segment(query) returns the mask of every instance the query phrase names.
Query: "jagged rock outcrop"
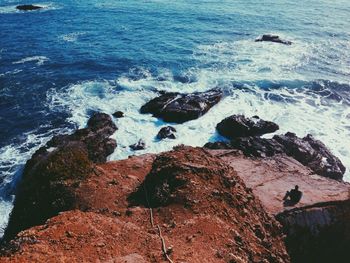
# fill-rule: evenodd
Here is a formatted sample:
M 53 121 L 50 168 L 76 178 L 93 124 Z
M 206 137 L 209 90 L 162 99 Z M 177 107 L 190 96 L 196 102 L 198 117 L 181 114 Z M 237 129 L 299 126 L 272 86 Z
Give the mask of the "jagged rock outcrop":
M 340 159 L 333 155 L 330 151 L 321 141 L 314 139 L 312 135 L 309 134 L 303 138 L 299 138 L 293 133 L 288 132 L 284 135 L 277 135 L 273 137 L 277 142 L 284 146 L 286 153 L 310 168 L 317 174 L 337 180 L 342 180 L 343 176 L 345 172 L 345 167 L 340 160 Z
M 309 134 L 303 138 L 297 137 L 294 133 L 288 132 L 284 135 L 276 135 L 271 139 L 260 138 L 259 136 L 267 133 L 277 131 L 278 125 L 272 122 L 262 120 L 258 118 L 246 118 L 242 115 L 233 115 L 221 121 L 217 126 L 217 129 L 220 134 L 230 139 L 230 142 L 224 142 L 208 143 L 203 146 L 212 149 L 237 149 L 242 151 L 246 156 L 262 158 L 272 156 L 276 154 L 285 154 L 294 158 L 306 166 L 310 168 L 316 173 L 322 176 L 341 181 L 345 172 L 345 167 L 342 163 L 339 158 L 332 154 L 330 150 L 320 141 L 315 139 Z
M 123 262 L 127 259 L 143 262 L 160 262 L 164 260 L 159 233 L 160 229 L 170 257 L 175 262 L 266 262 L 290 262 L 283 243 L 280 225 L 267 214 L 250 189 L 246 187 L 233 169 L 207 151 L 200 148 L 179 147 L 173 151 L 158 155 L 155 161 L 151 154 L 98 165 L 91 174 L 75 186 L 74 194 L 80 201 L 79 209 L 61 213 L 40 226 L 34 227 L 22 232 L 10 243 L 7 250 L 3 247 L 1 262 L 24 261 L 47 262 L 59 259 L 71 262 L 80 261 L 110 261 Z M 158 207 L 153 209 L 151 214 L 149 207 Z
M 172 139 L 176 139 L 176 134 L 175 136 L 176 130 L 174 127 L 170 126 L 166 126 L 166 127 L 161 128 L 157 135 L 157 138 L 161 140 L 167 138 Z
M 152 113 L 155 117 L 162 118 L 164 121 L 169 122 L 181 123 L 198 118 L 204 114 L 212 107 L 220 101 L 223 95 L 222 91 L 219 89 L 214 89 L 204 92 L 197 92 L 188 94 L 174 93 L 166 93 L 160 96 L 153 99 L 141 107 L 141 113 Z
M 286 45 L 291 45 L 292 43 L 291 41 L 283 40 L 277 35 L 265 34 L 261 36 L 262 37 L 256 39 L 255 42 L 271 42 L 278 43 Z
M 72 142 L 82 142 L 86 147 L 88 151 L 89 159 L 96 163 L 103 163 L 107 161 L 107 156 L 111 154 L 114 150 L 117 145 L 114 139 L 108 138 L 118 129 L 114 123 L 109 115 L 102 113 L 95 113 L 88 121 L 86 128 L 80 129 L 70 135 L 59 135 L 52 138 L 47 144 L 46 149 L 53 147 L 55 148 L 60 147 L 64 147 L 67 143 Z
M 216 128 L 219 133 L 220 134 L 230 139 L 234 139 L 240 137 L 256 136 L 260 136 L 267 133 L 272 133 L 278 130 L 279 126 L 273 122 L 267 121 L 260 119 L 257 115 L 251 118 L 247 118 L 243 115 L 233 115 L 226 118 L 219 123 Z
M 35 5 L 29 4 L 31 5 L 20 5 L 16 6 L 16 9 L 23 11 L 29 11 L 36 10 L 44 8 L 43 7 Z
M 291 257 L 292 262 L 304 263 L 315 262 L 330 262 L 345 263 L 349 261 L 350 241 L 350 200 L 316 204 L 308 207 L 304 207 L 295 209 L 278 214 L 277 218 L 283 225 L 284 231 L 287 236 L 286 241 L 287 248 Z
M 94 169 L 94 163 L 100 163 L 105 162 L 108 155 L 112 153 L 116 145 L 115 140 L 108 138 L 117 129 L 108 114 L 96 113 L 88 121 L 87 128 L 81 129 L 70 135 L 63 135 L 57 136 L 48 142 L 46 146 L 40 148 L 26 164 L 24 170 L 21 181 L 18 187 L 14 204 L 14 208 L 11 214 L 9 222 L 4 235 L 4 239 L 8 240 L 12 238 L 20 231 L 32 226 L 44 223 L 46 219 L 58 214 L 59 212 L 75 208 L 76 202 L 75 189 L 79 183 L 92 173 Z

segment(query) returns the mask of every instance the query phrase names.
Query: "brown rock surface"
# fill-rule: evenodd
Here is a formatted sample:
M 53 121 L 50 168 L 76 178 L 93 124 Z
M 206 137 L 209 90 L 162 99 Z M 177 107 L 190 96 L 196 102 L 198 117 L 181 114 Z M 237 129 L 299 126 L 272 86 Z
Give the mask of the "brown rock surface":
M 163 262 L 161 243 L 156 227 L 152 227 L 148 203 L 143 195 L 145 186 L 150 196 L 149 201 L 154 208 L 152 209 L 154 225 L 160 227 L 167 247 L 171 246 L 169 257 L 175 262 L 289 262 L 282 239 L 279 224 L 265 212 L 259 201 L 245 185 L 234 170 L 219 159 L 201 148 L 183 147 L 157 156 L 147 155 L 130 158 L 126 160 L 98 165 L 94 173 L 82 180 L 75 190 L 78 210 L 64 212 L 54 217 L 43 225 L 31 228 L 20 233 L 14 241 L 5 249 L 6 255 L 0 258 L 1 262 L 154 262 Z M 134 206 L 130 206 L 131 200 Z

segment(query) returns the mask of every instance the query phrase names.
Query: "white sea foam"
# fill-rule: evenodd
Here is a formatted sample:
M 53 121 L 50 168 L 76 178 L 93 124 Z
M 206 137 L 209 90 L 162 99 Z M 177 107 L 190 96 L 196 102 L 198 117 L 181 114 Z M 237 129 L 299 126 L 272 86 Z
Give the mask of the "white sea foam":
M 171 87 L 170 81 L 163 83 L 156 82 L 155 78 L 143 79 L 134 81 L 122 78 L 115 83 L 111 82 L 85 82 L 71 86 L 64 94 L 52 93 L 50 105 L 54 108 L 58 106 L 71 109 L 72 115 L 70 121 L 76 123 L 81 127 L 85 126 L 89 111 L 101 111 L 111 114 L 117 110 L 124 111 L 126 118 L 114 119 L 119 129 L 112 137 L 118 141 L 118 147 L 110 157 L 111 160 L 122 159 L 130 155 L 150 152 L 154 153 L 169 150 L 175 145 L 182 144 L 197 146 L 202 146 L 208 141 L 216 140 L 220 137 L 215 130 L 216 124 L 224 118 L 232 114 L 244 114 L 248 116 L 258 115 L 264 119 L 274 121 L 280 125 L 279 133 L 284 133 L 288 131 L 293 131 L 299 136 L 304 136 L 309 132 L 329 146 L 335 155 L 339 156 L 349 170 L 350 166 L 350 152 L 345 142 L 350 134 L 348 123 L 350 114 L 350 110 L 348 106 L 335 101 L 324 102 L 324 98 L 316 94 L 311 95 L 285 87 L 273 90 L 265 90 L 255 86 L 246 86 L 246 89 L 237 89 L 227 86 L 225 91 L 231 94 L 226 97 L 201 118 L 181 124 L 172 125 L 178 130 L 176 140 L 164 140 L 159 142 L 155 137 L 161 127 L 167 124 L 148 114 L 144 115 L 139 113 L 139 108 L 157 94 L 148 87 L 155 87 L 159 89 L 190 91 L 196 90 L 194 83 L 188 84 L 176 83 Z M 146 142 L 148 148 L 142 151 L 134 152 L 128 146 L 136 142 L 141 138 Z M 345 175 L 349 179 L 349 172 Z M 210 84 L 204 87 L 211 88 Z
M 27 57 L 22 59 L 18 61 L 13 62 L 12 64 L 21 64 L 29 62 L 36 62 L 36 65 L 40 66 L 44 64 L 45 62 L 49 60 L 47 57 L 43 56 L 34 56 L 30 57 Z
M 63 41 L 70 42 L 76 42 L 80 36 L 85 35 L 85 33 L 83 32 L 75 32 L 67 34 L 66 34 L 59 36 L 59 39 L 62 39 Z

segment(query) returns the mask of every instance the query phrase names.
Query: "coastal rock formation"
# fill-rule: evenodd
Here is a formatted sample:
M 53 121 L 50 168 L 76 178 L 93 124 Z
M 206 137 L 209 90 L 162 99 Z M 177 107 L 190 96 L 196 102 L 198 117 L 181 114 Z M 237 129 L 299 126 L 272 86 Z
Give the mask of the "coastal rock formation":
M 286 245 L 291 258 L 292 262 L 304 263 L 313 262 L 334 262 L 345 263 L 349 261 L 350 241 L 350 200 L 316 204 L 311 206 L 295 209 L 278 214 L 277 218 L 283 225 L 284 231 L 287 236 L 286 241 Z
M 31 4 L 29 5 L 20 5 L 16 6 L 16 9 L 23 11 L 29 11 L 36 10 L 44 8 L 43 7 L 35 5 L 31 5 Z
M 197 92 L 189 94 L 171 93 L 166 93 L 160 96 L 153 99 L 141 107 L 141 113 L 152 113 L 156 117 L 162 118 L 164 121 L 169 122 L 181 123 L 198 118 L 204 114 L 212 107 L 220 101 L 223 95 L 222 91 L 218 89 L 214 89 L 204 92 Z
M 284 135 L 277 135 L 273 137 L 277 142 L 284 146 L 287 155 L 291 156 L 305 165 L 309 167 L 316 173 L 322 176 L 328 177 L 337 180 L 342 180 L 343 175 L 345 172 L 345 168 L 340 159 L 333 155 L 330 151 L 321 141 L 314 139 L 312 135 L 309 134 L 303 138 L 299 138 L 293 133 L 288 132 Z
M 310 168 L 316 173 L 322 176 L 341 181 L 345 172 L 345 167 L 339 159 L 331 153 L 329 149 L 320 141 L 315 139 L 309 134 L 303 138 L 297 137 L 294 133 L 288 132 L 284 135 L 276 135 L 271 139 L 260 138 L 259 136 L 267 133 L 276 131 L 279 128 L 278 125 L 272 122 L 262 120 L 257 117 L 250 118 L 246 118 L 242 115 L 233 115 L 221 121 L 217 126 L 217 129 L 220 134 L 230 139 L 230 142 L 218 142 L 205 144 L 204 147 L 212 149 L 237 149 L 242 151 L 246 156 L 263 158 L 280 154 L 285 154 L 294 158 L 306 166 Z
M 24 170 L 21 181 L 18 187 L 13 211 L 12 211 L 8 225 L 4 235 L 5 240 L 11 239 L 18 232 L 31 226 L 44 223 L 46 219 L 58 214 L 60 212 L 74 208 L 76 204 L 76 197 L 74 193 L 76 186 L 84 179 L 93 172 L 94 168 L 93 163 L 101 163 L 105 162 L 108 155 L 112 153 L 116 145 L 115 140 L 108 138 L 117 128 L 107 114 L 100 113 L 96 113 L 88 121 L 87 128 L 81 129 L 70 135 L 62 135 L 54 137 L 48 142 L 46 146 L 40 148 L 26 164 Z
M 58 258 L 71 262 L 80 261 L 109 261 L 124 262 L 128 260 L 138 262 L 160 262 L 165 259 L 162 247 L 162 239 L 170 258 L 175 262 L 289 262 L 283 241 L 279 224 L 265 212 L 260 202 L 243 182 L 234 170 L 219 158 L 200 148 L 179 147 L 172 151 L 155 156 L 149 155 L 134 157 L 124 160 L 98 165 L 92 173 L 78 184 L 73 192 L 81 205 L 74 207 L 80 209 L 61 213 L 49 220 L 44 225 L 34 227 L 22 232 L 2 249 L 1 262 L 24 261 L 29 260 L 39 262 L 54 261 Z
M 136 151 L 140 150 L 144 150 L 146 148 L 146 144 L 141 138 L 138 142 L 129 146 L 132 150 Z
M 262 36 L 262 37 L 256 39 L 255 42 L 269 42 L 280 43 L 286 45 L 291 45 L 292 43 L 291 41 L 283 40 L 277 35 L 265 34 L 263 35 Z
M 86 146 L 88 152 L 89 158 L 92 162 L 99 163 L 103 163 L 107 161 L 107 156 L 111 154 L 114 150 L 117 144 L 114 139 L 109 138 L 117 129 L 110 116 L 106 114 L 102 113 L 95 113 L 89 120 L 86 128 L 80 129 L 74 133 L 70 135 L 59 135 L 52 138 L 47 144 L 46 149 L 51 148 L 64 147 L 67 143 L 76 141 L 81 142 Z
M 157 135 L 157 138 L 161 140 L 167 138 L 172 139 L 176 139 L 176 134 L 175 136 L 176 130 L 174 127 L 170 126 L 166 126 L 166 127 L 161 128 Z
M 263 120 L 256 116 L 251 118 L 247 118 L 243 115 L 233 115 L 226 118 L 219 123 L 216 128 L 220 134 L 230 139 L 233 139 L 239 137 L 256 136 L 260 136 L 264 134 L 274 132 L 279 129 L 278 125 L 272 122 Z

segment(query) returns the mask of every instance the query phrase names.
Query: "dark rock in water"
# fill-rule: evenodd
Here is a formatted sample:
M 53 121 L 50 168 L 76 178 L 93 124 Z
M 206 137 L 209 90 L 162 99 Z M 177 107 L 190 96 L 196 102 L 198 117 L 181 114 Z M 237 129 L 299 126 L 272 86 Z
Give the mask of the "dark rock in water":
M 143 150 L 147 147 L 146 146 L 145 142 L 141 139 L 136 143 L 134 144 L 129 146 L 131 149 L 135 151 L 139 150 Z
M 174 127 L 170 126 L 166 126 L 166 127 L 161 128 L 157 135 L 157 138 L 161 140 L 167 138 L 172 139 L 176 139 L 176 134 L 175 136 L 176 130 Z
M 109 138 L 117 129 L 110 116 L 106 114 L 102 113 L 95 113 L 89 120 L 87 124 L 87 128 L 81 129 L 77 131 L 71 135 L 61 135 L 55 137 L 47 143 L 47 147 L 61 147 L 71 141 L 79 141 L 84 143 L 88 151 L 89 157 L 90 160 L 96 163 L 102 163 L 106 162 L 107 158 L 114 150 L 116 146 L 116 140 Z
M 274 132 L 279 129 L 278 125 L 274 123 L 269 121 L 265 121 L 256 116 L 251 118 L 247 118 L 243 115 L 233 115 L 226 118 L 219 123 L 216 128 L 220 134 L 230 139 L 241 137 L 254 136 L 259 136 L 268 133 Z
M 285 151 L 284 147 L 275 140 L 273 139 L 266 139 L 262 138 L 255 136 L 257 137 L 246 137 L 238 138 L 234 140 L 231 141 L 231 147 L 235 149 L 241 150 L 246 156 L 255 157 L 267 157 L 272 156 L 276 154 L 284 153 Z
M 165 121 L 170 122 L 181 123 L 198 118 L 207 112 L 207 111 L 221 100 L 223 94 L 221 90 L 217 89 L 213 89 L 205 92 L 198 92 L 189 94 L 171 93 L 166 93 L 150 101 L 141 107 L 141 113 L 151 113 L 155 116 L 161 118 Z
M 255 40 L 255 42 L 272 42 L 279 43 L 287 45 L 291 45 L 293 43 L 290 41 L 283 40 L 277 35 L 266 34 L 261 37 Z
M 112 114 L 115 118 L 120 118 L 124 117 L 124 113 L 121 111 L 116 111 L 116 112 Z
M 29 11 L 41 9 L 44 7 L 33 5 L 19 5 L 15 7 L 17 8 L 16 9 L 23 11 Z
M 306 137 L 302 138 L 297 137 L 294 133 L 289 132 L 284 135 L 277 135 L 273 138 L 286 148 L 286 153 L 310 168 L 316 173 L 322 176 L 337 180 L 342 180 L 344 174 L 346 169 L 340 160 L 340 159 L 333 155 L 330 151 L 321 141 L 314 139 L 312 135 L 308 134 Z

